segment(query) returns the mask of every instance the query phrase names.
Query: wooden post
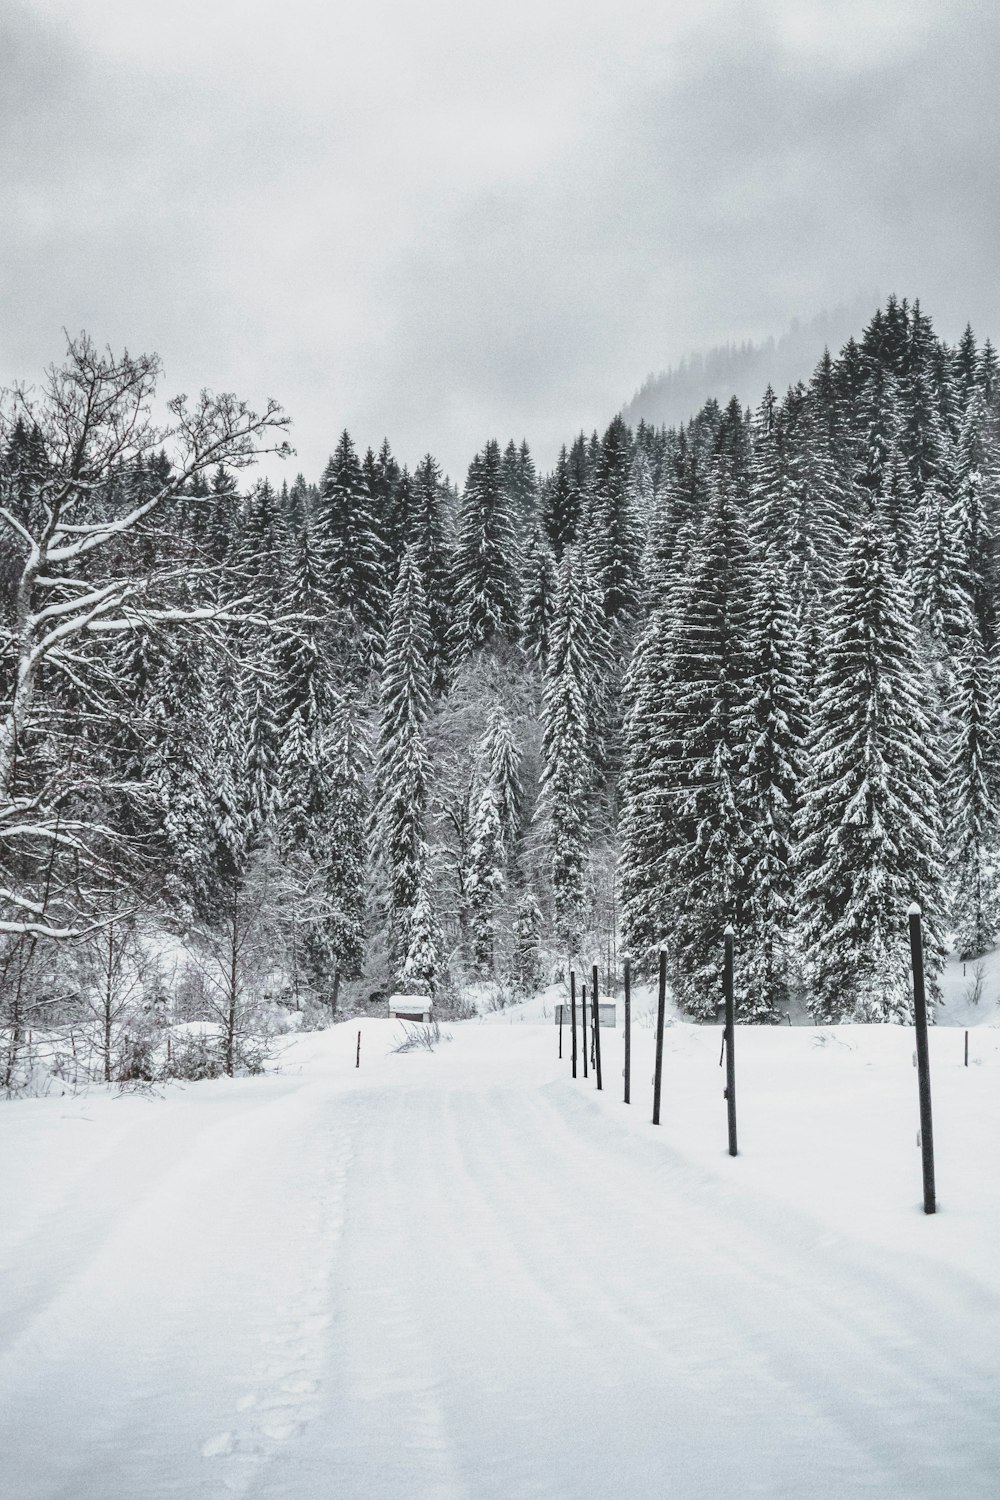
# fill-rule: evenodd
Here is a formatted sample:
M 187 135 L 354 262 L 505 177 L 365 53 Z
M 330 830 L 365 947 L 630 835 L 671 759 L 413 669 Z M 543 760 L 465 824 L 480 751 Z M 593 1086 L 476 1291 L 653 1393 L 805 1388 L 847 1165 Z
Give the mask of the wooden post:
M 969 1061 L 969 1032 L 966 1028 L 964 1039 L 964 1065 L 967 1069 Z
M 593 1024 L 593 1030 L 595 1053 L 596 1087 L 598 1091 L 602 1090 L 601 1044 L 600 1033 L 598 965 L 594 964 L 592 968 Z
M 362 1034 L 360 1028 L 357 1034 L 356 1061 L 356 1069 L 359 1069 L 360 1065 L 361 1038 Z
M 588 1079 L 588 1049 L 587 1026 L 587 987 L 585 983 L 581 988 L 581 1017 L 582 1039 L 583 1069 L 583 1078 Z
M 626 1104 L 630 1103 L 630 1076 L 631 1052 L 630 1041 L 631 1015 L 630 958 L 626 956 L 623 963 L 624 980 L 624 1100 Z
M 571 969 L 570 976 L 571 1031 L 572 1029 L 571 1054 L 572 1078 L 577 1078 L 577 1044 L 576 993 L 576 979 L 575 972 Z
M 914 1016 L 916 1037 L 920 1118 L 920 1140 L 922 1157 L 924 1213 L 932 1215 L 936 1210 L 932 1115 L 926 1002 L 924 978 L 921 920 L 921 908 L 915 901 L 909 908 L 909 929 L 914 996 Z
M 734 1157 L 738 1154 L 737 1145 L 735 1060 L 734 1046 L 735 1030 L 734 979 L 733 973 L 734 955 L 734 928 L 730 925 L 725 929 L 724 974 L 726 1069 L 726 1091 L 728 1124 L 729 1154 Z
M 564 1007 L 560 1002 L 559 1009 L 558 1034 L 558 1057 L 561 1061 L 563 1053 L 563 1013 Z
M 661 946 L 659 953 L 659 975 L 655 1056 L 653 1111 L 652 1122 L 655 1126 L 660 1123 L 660 1110 L 662 1075 L 663 1037 L 665 1021 L 666 975 L 666 950 Z

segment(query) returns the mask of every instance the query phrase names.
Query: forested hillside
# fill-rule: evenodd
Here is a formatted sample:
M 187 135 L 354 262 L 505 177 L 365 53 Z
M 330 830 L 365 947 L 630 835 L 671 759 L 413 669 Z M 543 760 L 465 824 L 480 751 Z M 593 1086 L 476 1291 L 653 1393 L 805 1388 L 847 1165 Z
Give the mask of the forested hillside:
M 625 422 L 635 427 L 641 420 L 654 425 L 681 425 L 710 398 L 725 402 L 734 393 L 744 402 L 756 403 L 768 383 L 780 390 L 810 375 L 824 347 L 839 348 L 864 322 L 879 297 L 870 294 L 824 312 L 805 322 L 795 321 L 782 335 L 755 342 L 729 343 L 691 354 L 666 370 L 649 374 L 621 412 Z
M 571 954 L 600 962 L 611 978 L 624 951 L 645 967 L 662 941 L 677 1001 L 695 1018 L 715 1015 L 722 928 L 736 923 L 743 1019 L 773 1018 L 796 988 L 819 1020 L 904 1018 L 908 1013 L 905 907 L 919 899 L 933 962 L 952 933 L 968 956 L 993 946 L 997 908 L 997 684 L 1000 365 L 990 343 L 944 344 L 919 306 L 891 299 L 858 338 L 784 395 L 767 389 L 753 412 L 713 402 L 676 430 L 612 421 L 603 435 L 569 437 L 552 474 L 538 474 L 527 441 L 485 442 L 456 493 L 429 453 L 410 473 L 384 441 L 376 452 L 335 431 L 323 474 L 239 483 L 256 450 L 284 439 L 276 407 L 257 417 L 239 403 L 173 408 L 170 434 L 145 423 L 155 369 L 75 343 L 48 391 L 7 399 L 1 443 L 4 721 L 0 732 L 3 1004 L 9 1084 L 31 1029 L 85 1012 L 106 1027 L 108 1077 L 121 1062 L 122 1017 L 209 1014 L 221 1019 L 231 1069 L 250 1031 L 243 1014 L 265 996 L 318 1015 L 400 988 L 425 988 L 455 1006 L 470 983 L 489 980 L 494 1003 L 532 988 Z

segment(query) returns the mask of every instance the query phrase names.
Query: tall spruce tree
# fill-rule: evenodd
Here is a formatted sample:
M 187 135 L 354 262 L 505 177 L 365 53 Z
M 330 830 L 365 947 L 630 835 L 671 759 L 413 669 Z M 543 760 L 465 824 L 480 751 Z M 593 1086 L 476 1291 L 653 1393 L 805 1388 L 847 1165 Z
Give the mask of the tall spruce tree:
M 641 595 L 640 566 L 644 541 L 638 498 L 632 483 L 632 442 L 628 428 L 619 415 L 610 425 L 601 444 L 591 489 L 587 527 L 588 564 L 601 598 L 605 618 L 609 621 L 634 618 L 639 612 Z
M 453 581 L 453 542 L 448 494 L 438 464 L 431 454 L 426 454 L 413 475 L 410 529 L 406 544 L 415 548 L 415 556 L 425 588 L 430 633 L 432 686 L 437 693 L 443 691 L 447 683 L 454 614 Z
M 504 483 L 503 464 L 498 443 L 491 440 L 471 464 L 460 508 L 458 541 L 454 571 L 455 616 L 452 636 L 455 658 L 459 663 L 476 650 L 496 640 L 514 642 L 518 637 L 520 604 L 520 552 L 517 523 L 508 489 Z
M 323 562 L 326 587 L 332 605 L 350 611 L 359 630 L 363 665 L 366 669 L 378 661 L 384 632 L 388 594 L 388 561 L 384 539 L 375 512 L 375 504 L 349 433 L 344 430 L 323 474 L 316 510 L 317 549 Z
M 785 575 L 777 559 L 762 563 L 752 591 L 747 658 L 747 713 L 746 764 L 742 795 L 748 848 L 746 860 L 746 924 L 741 946 L 747 1018 L 765 1017 L 781 1011 L 788 1000 L 793 963 L 793 900 L 796 873 L 793 828 L 801 777 L 806 665 Z
M 994 947 L 1000 927 L 1000 751 L 995 674 L 976 627 L 972 627 L 957 661 L 947 739 L 945 788 L 942 802 L 947 811 L 946 830 L 951 889 L 950 908 L 958 955 L 962 961 L 982 955 Z
M 356 713 L 347 700 L 339 699 L 333 708 L 326 746 L 329 781 L 328 813 L 321 833 L 320 864 L 330 916 L 325 921 L 324 939 L 337 964 L 338 973 L 349 980 L 360 976 L 364 959 L 368 865 L 367 851 L 368 803 L 366 780 L 365 749 Z
M 553 555 L 546 541 L 535 530 L 528 535 L 524 550 L 524 579 L 522 593 L 521 645 L 524 651 L 544 668 L 548 649 L 548 640 L 554 602 L 556 583 L 556 569 Z
M 488 774 L 479 793 L 472 824 L 468 868 L 465 876 L 464 887 L 470 908 L 476 968 L 481 975 L 488 976 L 493 972 L 496 940 L 497 907 L 506 887 L 505 856 L 499 788 L 492 775 Z
M 570 462 L 566 447 L 562 446 L 554 473 L 550 476 L 543 490 L 541 513 L 545 533 L 557 561 L 561 558 L 564 549 L 577 541 L 583 507 L 583 495 L 578 476 Z
M 800 932 L 810 989 L 809 1005 L 819 1021 L 906 1019 L 912 1013 L 906 937 L 906 908 L 916 899 L 923 908 L 929 969 L 932 980 L 942 956 L 943 869 L 937 797 L 941 770 L 928 710 L 921 657 L 906 589 L 892 565 L 888 540 L 876 512 L 862 520 L 848 549 L 841 577 L 830 602 L 825 663 L 819 677 L 799 824 L 801 873 L 798 889 Z
M 388 917 L 390 948 L 399 964 L 405 961 L 408 949 L 410 916 L 417 904 L 426 858 L 424 822 L 428 797 L 429 770 L 425 734 L 431 694 L 430 662 L 431 644 L 426 596 L 413 546 L 404 554 L 391 606 L 380 692 L 380 719 L 377 758 L 378 824 L 388 887 Z
M 622 832 L 623 935 L 627 946 L 647 963 L 659 942 L 666 942 L 673 985 L 680 1002 L 694 1015 L 714 1015 L 719 993 L 721 935 L 728 921 L 744 922 L 748 841 L 743 794 L 747 708 L 748 544 L 742 502 L 730 464 L 724 463 L 711 476 L 708 508 L 699 537 L 689 553 L 687 570 L 652 619 L 638 648 L 628 682 L 633 705 L 628 721 Z
M 543 826 L 550 857 L 557 941 L 568 955 L 578 953 L 583 933 L 590 820 L 590 798 L 594 774 L 603 633 L 595 636 L 596 621 L 584 558 L 575 548 L 568 548 L 559 565 L 556 598 L 550 631 L 543 700 L 543 759 L 538 817 Z

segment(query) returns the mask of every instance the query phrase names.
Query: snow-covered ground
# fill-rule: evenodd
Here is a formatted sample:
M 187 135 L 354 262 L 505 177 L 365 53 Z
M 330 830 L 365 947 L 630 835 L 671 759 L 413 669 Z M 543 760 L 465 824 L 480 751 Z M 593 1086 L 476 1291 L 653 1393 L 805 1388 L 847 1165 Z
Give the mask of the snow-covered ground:
M 364 1021 L 360 1071 L 354 1067 L 357 1024 L 282 1040 L 281 1073 L 122 1096 L 106 1092 L 13 1102 L 0 1108 L 0 1490 L 6 1500 L 121 1500 L 242 1495 L 307 1500 L 473 1500 L 757 1496 L 805 1500 L 997 1500 L 1000 1473 L 1000 1029 L 982 1001 L 964 1067 L 963 1030 L 941 1026 L 931 1036 L 940 1213 L 923 1215 L 912 1033 L 900 1027 L 740 1028 L 737 1039 L 740 1157 L 728 1158 L 718 1030 L 674 1023 L 666 1038 L 662 1126 L 649 1124 L 653 1041 L 647 993 L 636 997 L 632 1107 L 621 1103 L 621 1033 L 603 1032 L 604 1094 L 557 1060 L 550 994 L 524 1008 L 452 1027 L 436 1051 L 391 1052 L 396 1024 Z

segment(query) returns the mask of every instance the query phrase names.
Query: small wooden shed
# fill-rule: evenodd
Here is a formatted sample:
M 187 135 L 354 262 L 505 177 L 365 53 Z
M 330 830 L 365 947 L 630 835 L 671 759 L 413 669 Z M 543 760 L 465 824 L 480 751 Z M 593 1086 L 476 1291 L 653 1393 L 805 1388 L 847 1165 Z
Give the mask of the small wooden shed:
M 415 1022 L 430 1022 L 432 1016 L 433 1002 L 429 996 L 417 994 L 394 994 L 389 997 L 388 1006 L 389 1018 Z

